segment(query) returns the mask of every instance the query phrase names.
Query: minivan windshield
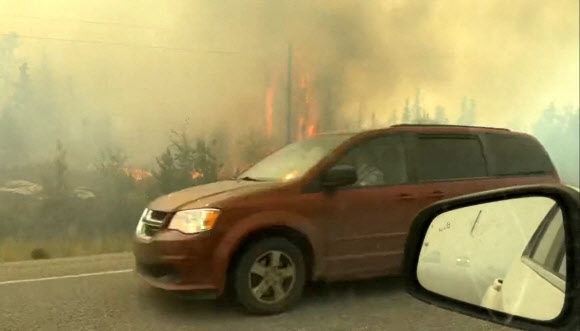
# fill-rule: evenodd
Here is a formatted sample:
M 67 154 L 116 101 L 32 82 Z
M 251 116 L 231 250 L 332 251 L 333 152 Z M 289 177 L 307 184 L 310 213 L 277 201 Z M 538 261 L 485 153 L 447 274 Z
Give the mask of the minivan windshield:
M 292 143 L 276 151 L 260 161 L 241 174 L 236 179 L 264 181 L 284 181 L 299 178 L 310 169 L 318 163 L 342 143 L 352 136 L 352 134 L 337 134 L 317 137 Z

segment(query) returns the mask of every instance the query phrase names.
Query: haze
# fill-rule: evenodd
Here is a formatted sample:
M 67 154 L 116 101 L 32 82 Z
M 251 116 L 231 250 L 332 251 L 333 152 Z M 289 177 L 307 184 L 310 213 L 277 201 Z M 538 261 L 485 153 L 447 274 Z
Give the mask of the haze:
M 167 144 L 168 132 L 189 117 L 192 132 L 207 134 L 219 126 L 227 128 L 234 137 L 252 128 L 267 130 L 266 91 L 277 73 L 284 78 L 288 43 L 293 44 L 296 76 L 313 77 L 321 113 L 331 108 L 347 120 L 356 116 L 361 108 L 367 122 L 374 111 L 379 122 L 386 121 L 395 109 L 399 110 L 418 88 L 429 111 L 442 104 L 453 121 L 459 114 L 461 98 L 468 97 L 477 100 L 478 124 L 500 126 L 515 122 L 529 126 L 553 100 L 560 106 L 579 107 L 579 4 L 577 0 L 517 1 L 369 1 L 323 0 L 165 1 L 107 0 L 88 2 L 68 0 L 0 0 L 0 38 L 11 31 L 20 36 L 16 54 L 19 62 L 28 62 L 32 70 L 37 70 L 44 58 L 50 69 L 61 109 L 77 137 L 84 133 L 80 121 L 111 115 L 116 140 L 136 162 L 147 162 Z M 282 101 L 272 110 L 276 113 L 285 111 Z M 334 102 L 326 99 L 332 92 Z M 285 86 L 277 86 L 281 95 Z

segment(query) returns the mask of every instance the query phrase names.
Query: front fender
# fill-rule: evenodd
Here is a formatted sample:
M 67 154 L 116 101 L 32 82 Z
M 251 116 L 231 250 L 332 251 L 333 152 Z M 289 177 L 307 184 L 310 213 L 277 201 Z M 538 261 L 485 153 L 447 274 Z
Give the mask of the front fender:
M 291 228 L 303 234 L 309 241 L 313 249 L 312 271 L 315 278 L 322 272 L 323 268 L 323 247 L 321 234 L 311 222 L 310 220 L 298 214 L 281 211 L 267 211 L 257 213 L 240 220 L 227 230 L 215 249 L 212 262 L 214 274 L 216 277 L 216 285 L 221 295 L 225 286 L 225 282 L 227 275 L 227 270 L 232 257 L 246 237 L 251 234 L 259 231 L 278 226 L 283 226 Z

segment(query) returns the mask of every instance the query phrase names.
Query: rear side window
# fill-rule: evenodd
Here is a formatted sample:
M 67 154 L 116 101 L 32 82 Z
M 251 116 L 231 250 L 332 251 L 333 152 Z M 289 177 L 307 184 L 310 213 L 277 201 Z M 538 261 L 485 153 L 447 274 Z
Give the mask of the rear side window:
M 487 158 L 489 162 L 489 168 L 492 176 L 531 175 L 553 174 L 556 173 L 549 157 L 539 142 L 524 136 L 519 136 L 500 134 L 484 134 L 482 137 L 485 143 L 487 152 Z
M 472 135 L 458 136 L 419 135 L 416 142 L 415 151 L 415 166 L 417 173 L 418 180 L 423 182 L 430 181 L 439 181 L 487 177 L 487 170 L 481 144 L 478 138 Z
M 565 235 L 562 211 L 557 204 L 549 212 L 528 244 L 523 254 L 524 257 L 532 261 L 544 270 L 556 275 L 562 279 L 566 279 L 566 263 L 565 240 Z M 530 265 L 530 267 L 537 269 L 535 265 Z
M 544 230 L 541 237 L 529 257 L 553 272 L 557 272 L 561 263 L 562 258 L 562 254 L 564 251 L 564 232 L 562 214 L 560 209 Z

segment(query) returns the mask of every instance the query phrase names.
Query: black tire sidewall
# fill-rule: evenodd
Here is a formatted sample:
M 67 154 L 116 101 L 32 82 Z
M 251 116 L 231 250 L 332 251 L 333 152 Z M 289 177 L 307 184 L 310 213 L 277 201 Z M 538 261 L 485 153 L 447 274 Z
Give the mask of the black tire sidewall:
M 288 309 L 296 303 L 300 298 L 302 294 L 306 280 L 306 271 L 304 257 L 300 249 L 287 239 L 280 237 L 276 237 L 262 240 L 250 246 L 242 255 L 235 269 L 233 282 L 235 294 L 238 302 L 247 312 L 258 314 L 274 314 L 282 312 Z M 249 286 L 249 271 L 256 259 L 261 255 L 272 250 L 282 251 L 291 258 L 296 270 L 295 282 L 289 295 L 283 300 L 277 303 L 269 304 L 263 303 L 257 300 L 253 295 Z

